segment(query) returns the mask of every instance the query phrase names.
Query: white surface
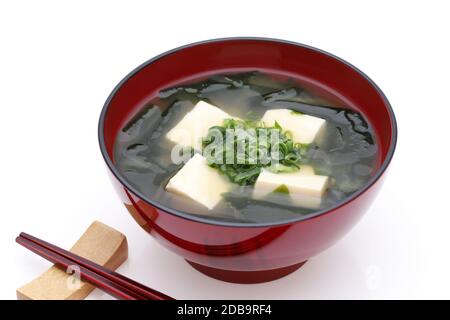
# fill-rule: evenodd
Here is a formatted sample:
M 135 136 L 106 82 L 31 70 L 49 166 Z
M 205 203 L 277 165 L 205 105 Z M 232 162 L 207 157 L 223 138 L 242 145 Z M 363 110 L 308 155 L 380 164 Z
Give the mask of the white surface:
M 371 4 L 359 1 L 257 2 L 218 2 L 215 7 L 209 2 L 137 1 L 121 5 L 114 1 L 79 1 L 70 4 L 59 1 L 10 1 L 0 3 L 0 127 L 1 141 L 0 224 L 1 274 L 0 298 L 14 299 L 16 288 L 35 277 L 50 264 L 14 243 L 15 236 L 24 231 L 68 248 L 95 218 L 119 229 L 127 235 L 130 243 L 130 259 L 118 271 L 177 298 L 450 298 L 450 249 L 450 211 L 448 207 L 449 155 L 449 93 L 450 57 L 448 8 L 445 1 L 409 2 L 378 1 Z M 338 244 L 311 260 L 298 272 L 274 282 L 256 285 L 229 284 L 208 278 L 189 267 L 182 259 L 164 249 L 139 228 L 120 203 L 110 183 L 97 143 L 97 120 L 104 101 L 115 85 L 132 69 L 149 58 L 180 45 L 204 39 L 239 35 L 275 37 L 301 42 L 332 52 L 357 66 L 379 84 L 395 109 L 399 127 L 398 147 L 383 189 L 363 220 Z M 103 293 L 95 292 L 93 298 L 108 298 Z M 425 164 L 433 169 L 427 173 L 420 169 Z

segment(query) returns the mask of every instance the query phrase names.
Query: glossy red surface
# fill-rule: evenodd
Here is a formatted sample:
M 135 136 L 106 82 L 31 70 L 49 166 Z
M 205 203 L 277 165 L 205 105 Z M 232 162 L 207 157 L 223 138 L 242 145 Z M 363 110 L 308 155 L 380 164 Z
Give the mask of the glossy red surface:
M 199 270 L 218 279 L 235 282 L 257 282 L 273 280 L 295 270 L 306 260 L 331 246 L 350 230 L 361 217 L 373 200 L 382 182 L 382 178 L 393 154 L 396 141 L 396 127 L 394 115 L 384 95 L 365 75 L 344 61 L 316 49 L 288 42 L 265 39 L 220 39 L 182 47 L 151 60 L 134 71 L 118 85 L 107 101 L 100 119 L 99 135 L 101 148 L 115 185 L 125 205 L 138 224 L 152 235 L 163 245 L 186 259 Z M 304 82 L 325 90 L 350 106 L 364 113 L 375 129 L 380 152 L 380 158 L 378 172 L 366 187 L 345 202 L 325 212 L 320 212 L 313 216 L 286 223 L 250 225 L 235 223 L 216 223 L 193 217 L 160 205 L 152 199 L 147 199 L 125 181 L 114 167 L 112 151 L 115 137 L 126 121 L 148 98 L 153 96 L 162 88 L 193 78 L 198 78 L 214 72 L 258 69 L 295 77 Z

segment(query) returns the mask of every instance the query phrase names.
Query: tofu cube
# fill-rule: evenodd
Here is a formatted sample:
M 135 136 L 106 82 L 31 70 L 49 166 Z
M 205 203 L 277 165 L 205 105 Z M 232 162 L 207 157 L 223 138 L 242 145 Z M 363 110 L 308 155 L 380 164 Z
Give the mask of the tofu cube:
M 319 139 L 326 127 L 326 120 L 321 118 L 303 114 L 300 114 L 288 109 L 275 109 L 266 111 L 261 121 L 267 126 L 274 126 L 276 120 L 283 129 L 291 132 L 293 137 L 293 141 L 297 143 L 309 144 Z
M 171 141 L 183 147 L 193 147 L 196 151 L 201 151 L 202 147 L 202 138 L 206 136 L 209 128 L 218 125 L 222 125 L 224 120 L 228 118 L 232 118 L 229 114 L 214 106 L 203 101 L 199 101 L 191 111 L 186 114 L 180 122 L 167 133 L 166 137 Z
M 211 210 L 222 200 L 222 194 L 228 191 L 232 188 L 232 184 L 228 179 L 228 178 L 220 174 L 218 170 L 209 166 L 205 158 L 197 153 L 170 179 L 166 187 L 167 191 L 183 195 L 190 198 Z
M 313 169 L 307 166 L 303 166 L 299 171 L 291 173 L 273 173 L 267 170 L 263 170 L 256 181 L 253 194 L 253 198 L 258 199 L 262 199 L 282 186 L 287 188 L 291 200 L 293 204 L 302 207 L 314 209 L 320 207 L 322 197 L 328 187 L 329 179 L 327 176 L 315 175 Z

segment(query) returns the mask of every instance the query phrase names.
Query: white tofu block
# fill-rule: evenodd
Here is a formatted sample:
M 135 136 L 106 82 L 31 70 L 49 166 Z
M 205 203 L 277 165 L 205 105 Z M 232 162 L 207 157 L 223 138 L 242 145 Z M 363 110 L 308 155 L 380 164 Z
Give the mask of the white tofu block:
M 206 159 L 201 155 L 197 153 L 170 179 L 166 187 L 167 191 L 183 195 L 190 198 L 211 210 L 219 203 L 222 198 L 221 194 L 228 191 L 232 188 L 232 184 L 227 177 L 221 175 L 217 169 L 208 166 Z
M 293 141 L 297 143 L 309 144 L 317 140 L 325 129 L 327 121 L 321 118 L 303 114 L 298 114 L 288 109 L 274 109 L 266 111 L 262 119 L 261 119 L 266 126 L 274 126 L 276 120 L 283 129 L 291 132 L 293 137 Z
M 278 188 L 284 186 L 288 189 L 290 197 L 294 205 L 307 208 L 317 208 L 320 206 L 322 197 L 328 186 L 329 179 L 327 176 L 315 175 L 313 169 L 307 166 L 303 166 L 299 171 L 291 173 L 273 173 L 267 170 L 262 171 L 257 180 L 254 187 L 253 198 L 258 199 L 262 199 L 267 196 Z
M 171 141 L 183 147 L 193 147 L 196 151 L 201 151 L 202 147 L 202 138 L 206 136 L 209 128 L 218 125 L 222 125 L 224 120 L 228 118 L 232 118 L 230 115 L 218 108 L 210 104 L 200 100 L 191 111 L 187 113 L 181 121 L 167 133 L 166 137 Z

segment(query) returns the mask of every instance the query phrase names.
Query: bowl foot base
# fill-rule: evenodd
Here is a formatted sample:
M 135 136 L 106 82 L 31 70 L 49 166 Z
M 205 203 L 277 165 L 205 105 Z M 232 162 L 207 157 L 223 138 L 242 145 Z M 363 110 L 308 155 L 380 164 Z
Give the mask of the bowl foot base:
M 278 279 L 287 275 L 295 271 L 301 267 L 306 261 L 286 267 L 274 269 L 258 271 L 234 271 L 221 269 L 210 267 L 186 260 L 189 264 L 197 270 L 206 275 L 213 278 L 227 282 L 247 284 L 266 282 Z

